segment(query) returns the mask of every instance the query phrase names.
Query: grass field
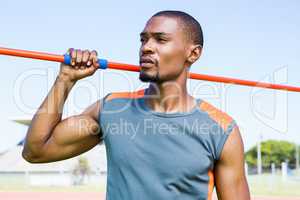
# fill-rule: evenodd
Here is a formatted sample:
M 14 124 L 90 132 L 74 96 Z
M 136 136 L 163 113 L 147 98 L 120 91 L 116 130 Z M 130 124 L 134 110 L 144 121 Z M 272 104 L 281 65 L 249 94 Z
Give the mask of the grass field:
M 105 194 L 103 193 L 89 192 L 83 192 L 79 193 L 73 192 L 64 192 L 60 193 L 56 192 L 9 192 L 1 193 L 0 191 L 0 197 L 1 199 L 10 200 L 105 200 Z M 288 197 L 278 197 L 257 196 L 250 198 L 253 200 L 300 200 L 300 198 Z M 215 198 L 214 196 L 213 200 L 217 200 L 216 196 Z
M 256 175 L 250 176 L 248 177 L 248 181 L 250 188 L 251 194 L 255 195 L 268 196 L 276 196 L 280 197 L 285 196 L 293 196 L 300 197 L 300 177 L 290 177 L 286 179 L 288 180 L 282 180 L 281 176 L 274 176 L 267 174 L 265 174 L 260 176 Z
M 81 199 L 88 200 L 103 200 L 105 195 L 105 184 L 92 184 L 77 186 L 31 186 L 27 184 L 25 180 L 17 176 L 2 176 L 0 179 L 0 199 L 11 200 L 28 200 L 43 199 L 48 200 L 52 199 L 63 200 L 77 200 Z M 286 180 L 282 180 L 281 175 L 274 176 L 267 174 L 265 174 L 260 176 L 256 175 L 248 176 L 248 182 L 250 187 L 251 195 L 255 200 L 274 200 L 278 199 L 285 200 L 300 200 L 300 177 L 290 177 Z
M 105 183 L 104 185 L 105 180 L 99 178 L 99 182 L 96 183 L 98 184 L 89 184 L 72 186 L 54 186 L 56 185 L 48 186 L 33 186 L 29 185 L 24 175 L 17 174 L 14 174 L 10 175 L 0 175 L 0 192 L 16 192 L 14 191 L 23 192 L 75 192 L 101 192 L 101 193 L 105 192 Z

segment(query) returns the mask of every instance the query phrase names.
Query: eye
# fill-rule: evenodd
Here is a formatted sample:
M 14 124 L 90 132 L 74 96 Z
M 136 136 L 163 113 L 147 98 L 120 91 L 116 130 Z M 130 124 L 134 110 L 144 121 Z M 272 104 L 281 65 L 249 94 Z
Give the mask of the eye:
M 168 41 L 164 38 L 159 37 L 158 39 L 157 37 L 157 41 L 161 43 L 167 42 Z
M 147 40 L 146 39 L 145 37 L 141 37 L 140 40 L 141 43 L 143 43 Z

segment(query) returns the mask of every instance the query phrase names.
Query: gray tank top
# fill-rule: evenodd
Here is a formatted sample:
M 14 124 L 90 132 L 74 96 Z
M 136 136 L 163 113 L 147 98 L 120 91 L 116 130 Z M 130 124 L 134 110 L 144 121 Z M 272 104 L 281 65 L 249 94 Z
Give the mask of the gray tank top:
M 156 112 L 152 110 L 145 104 L 146 94 L 145 90 L 141 90 L 136 92 L 131 92 L 111 93 L 104 98 L 99 119 L 102 133 L 101 135 L 105 143 L 107 155 L 107 187 L 106 200 L 200 200 L 211 199 L 214 183 L 213 171 L 215 162 L 219 159 L 224 144 L 228 136 L 236 125 L 233 119 L 229 116 L 203 100 L 198 99 L 198 106 L 189 112 L 181 113 L 173 113 L 169 114 Z

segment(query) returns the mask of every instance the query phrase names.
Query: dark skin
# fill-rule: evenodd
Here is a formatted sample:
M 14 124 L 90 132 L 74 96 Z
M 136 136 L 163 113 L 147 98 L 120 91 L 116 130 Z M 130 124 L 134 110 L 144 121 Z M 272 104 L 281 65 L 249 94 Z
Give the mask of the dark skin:
M 34 163 L 44 163 L 67 159 L 83 153 L 91 149 L 100 142 L 100 137 L 96 134 L 100 134 L 98 118 L 100 110 L 100 101 L 95 102 L 80 114 L 62 120 L 62 109 L 66 99 L 70 91 L 77 81 L 85 77 L 93 75 L 98 68 L 97 59 L 97 55 L 95 51 L 70 50 L 73 63 L 69 66 L 62 64 L 60 72 L 51 90 L 33 118 L 31 125 L 28 130 L 22 156 L 28 161 Z M 199 59 L 202 49 L 200 45 L 195 44 L 187 38 L 181 28 L 180 22 L 174 18 L 159 16 L 161 17 L 154 17 L 149 20 L 141 34 L 140 62 L 141 68 L 140 79 L 144 81 L 150 81 L 149 92 L 155 98 L 148 98 L 146 102 L 154 111 L 170 113 L 175 112 L 188 112 L 196 106 L 195 99 L 187 93 L 186 84 L 190 66 Z M 224 200 L 250 200 L 248 185 L 245 177 L 244 168 L 244 149 L 242 139 L 238 128 L 236 127 L 229 136 L 224 146 L 220 159 L 216 163 L 214 172 L 215 176 L 218 198 Z
M 151 83 L 150 88 L 151 94 L 154 94 L 156 98 L 149 98 L 147 102 L 152 109 L 159 112 L 186 112 L 192 109 L 195 105 L 195 100 L 187 93 L 186 84 L 188 77 L 189 67 L 200 57 L 202 50 L 201 46 L 195 44 L 186 37 L 183 31 L 179 28 L 181 24 L 176 19 L 165 17 L 155 17 L 149 20 L 141 35 L 141 39 L 142 43 L 140 51 L 140 57 L 152 58 L 154 64 L 148 63 L 141 63 L 141 72 L 151 77 L 158 77 L 158 81 Z M 229 137 L 224 146 L 220 159 L 216 164 L 215 171 L 215 176 L 218 199 L 227 200 L 250 200 L 249 190 L 244 170 L 244 151 L 243 142 L 238 128 L 235 128 Z
M 199 45 L 195 45 L 188 41 L 185 35 L 178 27 L 179 25 L 177 21 L 171 18 L 163 17 L 154 17 L 149 20 L 141 34 L 140 62 L 141 70 L 140 77 L 155 77 L 159 80 L 152 81 L 150 87 L 151 94 L 157 98 L 148 99 L 148 103 L 155 111 L 164 112 L 186 112 L 190 110 L 195 106 L 196 106 L 195 99 L 187 93 L 186 84 L 189 68 L 199 57 L 202 49 Z M 153 64 L 150 62 L 147 60 L 152 60 Z

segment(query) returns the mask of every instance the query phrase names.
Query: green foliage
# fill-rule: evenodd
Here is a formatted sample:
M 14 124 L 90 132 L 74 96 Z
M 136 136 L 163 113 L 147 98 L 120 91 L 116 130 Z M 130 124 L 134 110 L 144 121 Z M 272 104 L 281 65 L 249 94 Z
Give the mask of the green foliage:
M 275 167 L 280 167 L 282 162 L 288 161 L 287 162 L 289 163 L 290 167 L 294 168 L 296 163 L 296 157 L 295 159 L 296 149 L 296 145 L 293 143 L 285 141 L 268 140 L 261 143 L 261 149 L 262 167 L 265 168 L 270 168 L 271 164 L 271 163 L 275 163 Z M 257 165 L 257 146 L 255 146 L 246 152 L 246 153 L 245 157 L 246 161 L 250 167 L 253 167 Z

